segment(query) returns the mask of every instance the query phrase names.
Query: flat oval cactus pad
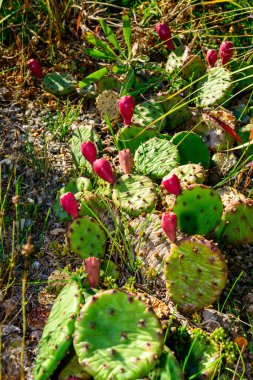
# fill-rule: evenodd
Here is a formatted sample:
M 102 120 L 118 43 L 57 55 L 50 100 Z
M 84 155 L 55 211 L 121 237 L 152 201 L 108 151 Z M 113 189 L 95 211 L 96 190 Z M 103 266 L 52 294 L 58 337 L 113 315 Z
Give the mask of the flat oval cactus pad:
M 82 308 L 76 322 L 74 338 L 74 347 L 79 358 L 79 362 L 85 369 L 89 373 L 97 380 L 131 380 L 144 377 L 154 368 L 158 358 L 162 352 L 163 342 L 163 335 L 160 324 L 153 311 L 142 302 L 131 294 L 126 293 L 122 291 L 110 290 L 100 292 L 90 298 Z

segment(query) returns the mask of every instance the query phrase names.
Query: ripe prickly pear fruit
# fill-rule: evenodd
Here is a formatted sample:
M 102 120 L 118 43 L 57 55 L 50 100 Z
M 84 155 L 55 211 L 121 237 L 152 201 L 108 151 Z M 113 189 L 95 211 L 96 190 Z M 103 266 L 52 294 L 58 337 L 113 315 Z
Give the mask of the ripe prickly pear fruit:
M 95 160 L 93 164 L 93 169 L 98 176 L 104 180 L 112 184 L 116 181 L 115 180 L 112 169 L 111 165 L 106 159 L 102 158 Z
M 161 225 L 164 231 L 171 242 L 174 242 L 176 239 L 177 219 L 177 217 L 175 213 L 171 212 L 166 212 L 162 214 L 162 216 Z
M 85 159 L 87 159 L 93 166 L 94 161 L 97 159 L 97 152 L 96 145 L 91 141 L 90 140 L 83 142 L 81 145 L 81 152 Z
M 230 41 L 225 41 L 221 43 L 219 51 L 220 56 L 222 65 L 224 65 L 229 62 L 233 54 L 233 50 L 234 46 L 232 42 Z
M 214 67 L 217 61 L 218 57 L 217 52 L 213 49 L 209 49 L 207 52 L 206 56 L 206 60 L 209 66 L 210 67 Z
M 132 119 L 135 106 L 134 100 L 133 100 L 132 96 L 128 95 L 128 96 L 121 97 L 118 103 L 119 109 L 124 122 L 124 124 L 129 125 L 131 124 L 131 121 Z
M 40 62 L 38 60 L 34 59 L 30 59 L 27 63 L 27 69 L 32 72 L 33 75 L 38 79 L 42 79 L 44 75 L 43 74 L 42 68 Z
M 132 173 L 133 165 L 133 157 L 131 153 L 130 149 L 124 149 L 119 152 L 119 162 L 120 166 L 124 173 L 125 174 L 130 174 Z
M 60 197 L 60 203 L 62 207 L 68 214 L 74 218 L 78 217 L 78 212 L 79 214 L 78 208 L 78 204 L 76 199 L 73 193 L 69 192 L 67 192 Z
M 85 270 L 87 274 L 88 281 L 91 288 L 95 288 L 98 286 L 99 278 L 99 260 L 95 257 L 90 257 L 85 260 Z
M 181 190 L 180 181 L 176 174 L 170 175 L 170 174 L 166 176 L 162 179 L 162 184 L 167 191 L 175 195 L 179 195 Z
M 163 41 L 166 41 L 167 45 L 170 50 L 174 50 L 175 48 L 173 43 L 171 39 L 171 37 L 172 37 L 170 28 L 164 23 L 161 23 L 157 24 L 155 29 L 159 36 Z
M 70 377 L 66 380 L 81 380 L 78 378 L 74 377 Z

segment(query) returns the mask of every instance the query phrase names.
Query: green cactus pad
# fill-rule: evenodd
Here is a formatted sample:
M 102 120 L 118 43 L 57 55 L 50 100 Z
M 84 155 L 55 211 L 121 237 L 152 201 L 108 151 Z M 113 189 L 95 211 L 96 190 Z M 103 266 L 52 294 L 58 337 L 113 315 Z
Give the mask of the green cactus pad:
M 184 164 L 186 165 L 181 165 L 175 168 L 171 171 L 170 171 L 169 175 L 171 175 L 175 174 L 179 178 L 181 187 L 185 187 L 189 185 L 195 184 L 201 184 L 204 182 L 205 176 L 205 171 L 203 167 L 199 164 Z
M 171 350 L 166 347 L 166 352 L 163 353 L 160 358 L 157 367 L 148 375 L 148 379 L 151 380 L 184 380 L 184 376 L 176 358 L 174 354 Z
M 167 94 L 167 95 L 158 96 L 158 100 L 160 101 L 165 113 L 170 112 L 166 117 L 166 129 L 173 130 L 179 126 L 183 124 L 190 119 L 191 119 L 192 115 L 191 111 L 189 107 L 184 101 L 182 97 L 178 95 L 171 95 Z M 168 98 L 170 99 L 165 99 Z
M 190 163 L 201 164 L 204 168 L 208 168 L 210 160 L 210 156 L 209 151 L 207 146 L 201 137 L 193 132 L 183 131 L 174 135 L 172 139 L 171 138 L 171 143 L 175 144 L 178 149 L 180 157 L 180 164 L 182 165 Z
M 214 189 L 200 184 L 194 184 L 196 185 L 191 185 L 182 190 L 181 194 L 177 196 L 172 211 L 177 215 L 178 227 L 189 235 L 198 234 L 204 235 L 212 231 L 219 223 L 221 219 L 223 206 L 219 195 Z
M 54 212 L 57 217 L 61 220 L 71 220 L 71 218 L 67 212 L 63 210 L 63 209 L 60 204 L 60 196 L 68 192 L 72 192 L 74 194 L 78 193 L 78 192 L 86 190 L 90 190 L 92 189 L 92 185 L 90 180 L 89 179 L 84 177 L 80 177 L 75 180 L 71 180 L 68 184 L 58 191 L 54 206 Z
M 121 177 L 114 183 L 113 187 L 113 191 L 112 198 L 115 205 L 130 215 L 137 216 L 143 212 L 149 212 L 154 208 L 157 201 L 157 196 L 154 184 L 153 184 L 152 180 L 145 176 L 138 175 L 134 175 L 126 174 Z
M 144 143 L 139 147 L 135 153 L 134 160 L 136 170 L 142 174 L 147 175 L 153 178 L 161 179 L 167 174 L 175 167 L 179 164 L 179 155 L 178 150 L 176 146 L 165 139 L 153 138 Z
M 94 128 L 88 125 L 80 125 L 74 132 L 72 137 L 70 141 L 71 143 L 71 152 L 73 161 L 77 169 L 81 167 L 87 170 L 89 174 L 91 171 L 92 173 L 92 167 L 90 163 L 84 158 L 81 152 L 81 144 L 86 141 L 90 140 L 95 143 L 96 143 L 98 152 L 103 150 L 102 149 L 102 143 L 100 138 Z
M 73 354 L 69 360 L 67 362 L 64 367 L 60 372 L 57 378 L 57 380 L 67 380 L 71 377 L 74 377 L 82 380 L 86 380 L 91 379 L 91 377 L 83 368 L 79 363 L 78 358 L 76 354 Z
M 157 132 L 153 129 L 143 129 L 143 127 L 140 127 L 131 125 L 120 129 L 116 135 L 117 141 L 120 145 L 122 149 L 130 149 L 133 155 L 134 154 L 136 150 L 141 144 L 154 137 L 157 136 Z
M 111 290 L 101 292 L 90 298 L 82 308 L 75 325 L 74 343 L 74 347 L 79 358 L 80 365 L 97 380 L 133 380 L 146 375 L 154 368 L 158 357 L 162 354 L 163 340 L 163 336 L 160 324 L 153 311 L 142 302 L 131 294 L 120 291 Z
M 43 332 L 39 345 L 39 350 L 36 358 L 34 370 L 34 380 L 47 380 L 57 367 L 59 362 L 65 355 L 72 341 L 72 335 L 74 331 L 75 320 L 80 308 L 82 300 L 81 290 L 76 282 L 70 282 L 62 289 L 53 306 Z
M 253 200 L 244 198 L 244 200 L 239 200 L 233 201 L 227 205 L 223 213 L 221 222 L 216 233 L 217 238 L 223 242 L 224 241 L 230 244 L 236 245 L 241 244 L 253 244 Z
M 121 86 L 121 83 L 117 77 L 112 75 L 106 75 L 96 82 L 95 86 L 96 86 L 97 91 L 99 94 L 106 90 L 120 90 Z
M 197 88 L 197 95 L 195 101 L 195 105 L 198 107 L 208 107 L 220 105 L 228 104 L 228 101 L 232 94 L 233 86 L 230 73 L 225 68 L 221 67 L 214 67 L 209 70 L 208 75 L 199 82 Z
M 146 101 L 141 103 L 135 106 L 134 113 L 132 120 L 132 124 L 146 128 L 146 127 L 157 119 L 164 115 L 164 111 L 162 106 L 160 102 L 156 102 L 153 100 L 150 101 Z M 166 122 L 166 118 L 164 118 L 159 121 L 150 127 L 158 132 L 165 128 Z
M 170 251 L 165 261 L 165 273 L 168 298 L 172 300 L 182 312 L 188 314 L 212 304 L 219 296 L 226 284 L 227 276 L 227 267 L 225 259 L 216 245 L 200 236 L 196 236 L 183 239 L 172 245 Z
M 81 258 L 85 259 L 91 256 L 102 258 L 105 253 L 105 244 L 106 236 L 103 230 L 98 222 L 94 219 L 88 216 L 83 216 L 85 217 L 75 219 L 69 224 L 67 232 L 67 236 L 70 247 L 72 251 L 78 254 Z
M 58 96 L 68 95 L 74 92 L 76 88 L 77 84 L 77 82 L 71 75 L 62 73 L 54 72 L 52 72 L 46 75 L 45 75 L 42 82 L 45 90 L 48 92 Z
M 191 50 L 188 46 L 182 45 L 171 52 L 168 58 L 166 66 L 166 70 L 172 74 L 175 70 L 180 70 L 183 78 L 187 80 L 194 80 L 204 75 L 206 69 L 204 64 L 199 57 L 191 54 Z

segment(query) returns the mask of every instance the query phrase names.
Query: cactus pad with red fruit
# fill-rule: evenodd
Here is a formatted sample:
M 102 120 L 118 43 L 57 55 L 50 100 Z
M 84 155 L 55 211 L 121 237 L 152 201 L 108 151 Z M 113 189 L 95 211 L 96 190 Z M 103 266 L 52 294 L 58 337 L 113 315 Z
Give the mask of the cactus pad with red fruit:
M 108 182 L 111 184 L 112 184 L 116 181 L 115 180 L 113 173 L 111 164 L 106 159 L 102 158 L 98 159 L 93 162 L 93 169 L 96 174 L 101 178 L 107 182 Z

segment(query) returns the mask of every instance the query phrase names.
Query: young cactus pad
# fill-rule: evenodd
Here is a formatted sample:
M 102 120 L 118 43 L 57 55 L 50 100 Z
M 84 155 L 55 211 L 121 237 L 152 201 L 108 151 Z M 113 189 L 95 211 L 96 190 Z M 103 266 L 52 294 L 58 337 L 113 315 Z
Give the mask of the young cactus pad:
M 152 138 L 141 145 L 137 150 L 134 157 L 135 167 L 137 171 L 143 174 L 157 179 L 161 179 L 167 174 L 175 167 L 179 164 L 179 155 L 178 150 L 176 146 L 165 139 Z
M 89 373 L 97 380 L 132 380 L 144 377 L 154 368 L 158 358 L 162 353 L 163 341 L 163 335 L 160 324 L 153 311 L 141 301 L 132 295 L 121 291 L 111 290 L 101 292 L 90 298 L 82 308 L 75 325 L 74 343 L 74 347 L 79 358 L 79 362 L 85 369 Z
M 52 72 L 46 75 L 45 75 L 43 79 L 43 83 L 44 89 L 48 92 L 58 96 L 68 95 L 74 92 L 77 85 L 77 82 L 71 75 L 62 73 L 54 72 Z
M 114 183 L 113 187 L 113 191 L 112 198 L 115 205 L 130 215 L 137 216 L 143 212 L 149 212 L 154 208 L 157 201 L 157 196 L 154 184 L 153 184 L 152 180 L 145 176 L 137 175 L 126 174 L 121 177 Z
M 68 361 L 60 372 L 57 378 L 57 380 L 68 380 L 72 378 L 78 378 L 76 379 L 86 380 L 91 379 L 90 375 L 87 373 L 79 363 L 78 358 L 76 354 L 73 354 L 73 355 Z
M 228 204 L 223 213 L 221 223 L 215 235 L 222 241 L 226 241 L 227 243 L 236 245 L 241 244 L 253 244 L 253 200 L 249 199 L 239 200 L 233 201 L 229 204 Z
M 153 101 L 146 101 L 139 104 L 135 106 L 134 114 L 132 120 L 132 124 L 139 126 L 141 126 L 143 129 L 156 120 L 164 115 L 164 111 L 162 106 L 160 102 L 156 102 L 152 100 Z M 153 125 L 150 127 L 158 132 L 165 128 L 166 123 L 166 119 L 164 118 L 163 118 Z
M 54 206 L 54 212 L 57 217 L 62 220 L 67 219 L 71 219 L 66 211 L 65 212 L 60 204 L 60 196 L 68 192 L 75 194 L 81 191 L 87 190 L 91 190 L 92 189 L 92 185 L 90 180 L 89 179 L 84 177 L 80 177 L 75 180 L 71 180 L 68 184 L 58 191 Z
M 185 232 L 189 235 L 198 234 L 202 235 L 207 234 L 213 230 L 219 223 L 221 219 L 223 206 L 219 195 L 214 189 L 200 184 L 193 185 L 190 185 L 186 188 L 182 190 L 181 194 L 177 196 L 172 210 L 177 216 L 178 225 L 179 229 Z
M 199 82 L 197 88 L 197 95 L 195 101 L 196 107 L 208 107 L 227 104 L 229 99 L 232 94 L 233 86 L 230 73 L 225 68 L 221 67 L 214 67 L 209 70 L 208 75 Z
M 168 298 L 172 300 L 183 313 L 191 313 L 204 307 L 212 304 L 219 296 L 226 284 L 227 276 L 227 267 L 225 259 L 216 245 L 199 236 L 182 239 L 176 244 L 172 244 L 170 251 L 165 261 L 165 273 Z
M 102 145 L 101 140 L 94 128 L 88 125 L 80 125 L 74 132 L 72 137 L 71 140 L 71 152 L 74 164 L 78 170 L 81 167 L 85 168 L 88 172 L 92 172 L 92 167 L 90 163 L 86 160 L 82 154 L 81 149 L 81 144 L 84 142 L 89 140 L 95 143 L 96 143 L 97 148 L 98 152 L 102 150 Z
M 72 335 L 74 331 L 74 326 L 76 317 L 79 311 L 82 300 L 81 290 L 76 282 L 70 282 L 62 289 L 53 306 L 43 332 L 39 345 L 39 350 L 36 358 L 34 370 L 34 380 L 47 380 L 57 367 L 59 362 L 63 359 L 72 341 Z
M 190 163 L 194 163 L 196 164 L 200 163 L 204 168 L 208 168 L 210 160 L 209 150 L 207 146 L 201 137 L 193 132 L 183 131 L 174 135 L 172 139 L 171 138 L 171 143 L 175 144 L 178 149 L 180 157 L 180 164 L 182 165 Z
M 119 130 L 116 136 L 118 144 L 123 148 L 121 149 L 130 149 L 131 153 L 134 154 L 136 150 L 141 144 L 154 137 L 157 136 L 157 132 L 153 129 L 143 129 L 143 128 L 139 126 L 135 126 L 131 125 L 133 126 L 127 126 Z
M 83 216 L 85 217 L 77 218 L 69 224 L 67 232 L 67 236 L 70 247 L 72 251 L 78 254 L 81 258 L 85 259 L 91 256 L 102 258 L 105 253 L 105 243 L 106 237 L 105 233 L 98 222 L 94 219 L 88 216 Z

